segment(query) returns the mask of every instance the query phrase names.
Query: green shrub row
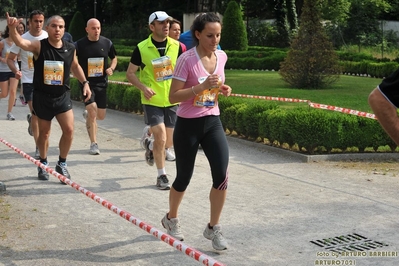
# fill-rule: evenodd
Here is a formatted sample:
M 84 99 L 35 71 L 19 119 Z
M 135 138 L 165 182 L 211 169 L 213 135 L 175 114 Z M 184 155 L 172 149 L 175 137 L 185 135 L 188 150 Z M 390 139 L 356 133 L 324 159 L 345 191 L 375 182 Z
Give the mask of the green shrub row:
M 143 109 L 141 104 L 140 91 L 136 88 L 132 86 L 128 86 L 119 84 L 109 83 L 107 90 L 107 108 L 115 109 L 117 110 L 129 112 L 142 113 Z M 79 83 L 77 79 L 71 79 L 71 99 L 78 101 L 82 101 L 82 97 L 80 88 Z
M 254 140 L 264 140 L 276 146 L 287 146 L 292 149 L 311 154 L 322 152 L 329 153 L 339 151 L 344 152 L 355 147 L 360 153 L 370 149 L 375 151 L 382 146 L 389 146 L 392 152 L 396 149 L 396 145 L 385 132 L 376 120 L 362 117 L 323 110 L 310 108 L 280 109 L 278 104 L 273 102 L 231 97 L 220 97 L 219 102 L 222 123 L 226 131 L 234 132 L 243 138 Z M 140 97 L 140 91 L 132 86 L 110 83 L 107 90 L 108 108 L 130 112 L 143 113 Z M 71 79 L 71 99 L 82 101 L 77 79 Z
M 231 132 L 235 131 L 239 135 L 244 138 L 255 139 L 266 139 L 271 143 L 278 146 L 287 145 L 291 148 L 298 147 L 298 150 L 311 154 L 317 153 L 321 149 L 328 153 L 338 150 L 344 152 L 356 147 L 359 152 L 365 152 L 366 150 L 372 150 L 376 151 L 380 146 L 388 146 L 393 152 L 396 148 L 396 144 L 392 140 L 385 132 L 376 120 L 368 118 L 311 108 L 281 109 L 277 104 L 266 102 L 247 102 L 243 99 L 221 97 L 221 118 L 225 129 Z

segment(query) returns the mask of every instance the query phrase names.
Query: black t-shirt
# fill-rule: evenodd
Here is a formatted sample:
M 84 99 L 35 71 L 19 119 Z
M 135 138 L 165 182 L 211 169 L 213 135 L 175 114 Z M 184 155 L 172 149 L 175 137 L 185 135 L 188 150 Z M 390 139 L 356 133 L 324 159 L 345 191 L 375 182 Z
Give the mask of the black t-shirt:
M 108 77 L 105 71 L 108 67 L 108 57 L 113 60 L 117 54 L 114 46 L 112 41 L 102 36 L 101 35 L 98 41 L 91 41 L 86 37 L 79 40 L 75 43 L 78 61 L 84 72 L 86 77 L 89 82 L 98 86 L 106 86 L 107 81 Z M 90 67 L 88 66 L 90 61 Z
M 41 47 L 39 55 L 37 59 L 33 59 L 34 63 L 34 75 L 33 80 L 35 91 L 38 91 L 52 95 L 57 96 L 61 95 L 70 89 L 70 70 L 74 58 L 75 46 L 71 43 L 62 41 L 63 44 L 61 48 L 55 48 L 49 43 L 48 38 L 39 41 L 41 42 Z
M 142 62 L 141 55 L 138 47 L 136 47 L 132 54 L 130 61 L 133 64 L 142 68 L 140 69 L 144 69 L 145 65 Z M 151 40 L 155 47 L 158 49 L 160 56 L 161 57 L 165 55 L 165 52 L 167 44 L 167 38 L 166 40 L 162 42 L 158 42 L 151 38 Z M 179 50 L 178 55 L 179 56 L 183 53 L 182 48 L 183 47 L 179 46 Z

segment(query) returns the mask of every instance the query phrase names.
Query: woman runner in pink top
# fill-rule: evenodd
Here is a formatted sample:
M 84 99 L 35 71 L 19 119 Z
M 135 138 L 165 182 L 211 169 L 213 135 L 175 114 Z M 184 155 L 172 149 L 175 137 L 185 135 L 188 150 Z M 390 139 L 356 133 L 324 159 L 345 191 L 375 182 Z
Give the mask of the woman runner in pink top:
M 227 59 L 226 53 L 221 50 L 217 50 L 221 35 L 221 25 L 220 18 L 214 13 L 209 12 L 197 16 L 192 25 L 191 30 L 196 46 L 184 53 L 178 58 L 175 68 L 169 96 L 170 102 L 175 103 L 180 102 L 177 114 L 177 120 L 173 138 L 176 157 L 177 176 L 172 185 L 169 197 L 169 211 L 162 220 L 162 224 L 167 230 L 168 234 L 180 240 L 185 239 L 180 230 L 180 225 L 178 217 L 178 209 L 193 173 L 195 160 L 199 144 L 201 145 L 210 165 L 213 183 L 210 193 L 210 219 L 203 233 L 204 237 L 212 241 L 213 248 L 217 250 L 227 250 L 227 242 L 222 233 L 219 221 L 227 193 L 229 152 L 227 140 L 219 116 L 218 97 L 220 92 L 225 96 L 229 96 L 232 88 L 224 83 L 225 78 L 224 69 Z

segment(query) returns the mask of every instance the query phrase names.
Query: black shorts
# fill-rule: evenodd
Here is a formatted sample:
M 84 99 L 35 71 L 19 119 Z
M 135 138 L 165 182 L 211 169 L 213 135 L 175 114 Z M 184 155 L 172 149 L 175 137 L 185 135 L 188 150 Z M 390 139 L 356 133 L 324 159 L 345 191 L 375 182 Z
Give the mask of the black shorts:
M 174 128 L 176 123 L 177 117 L 176 113 L 178 106 L 178 105 L 171 106 L 167 107 L 160 107 L 148 105 L 143 105 L 145 124 L 152 126 L 155 126 L 159 124 L 164 123 L 166 128 Z
M 85 101 L 85 106 L 86 106 L 93 103 L 94 102 L 96 103 L 98 108 L 104 109 L 106 108 L 107 100 L 106 88 L 107 88 L 106 84 L 103 83 L 99 84 L 92 84 L 90 83 L 89 85 L 92 93 L 91 96 L 91 97 L 86 103 Z M 83 87 L 81 84 L 80 86 L 83 99 L 86 96 L 83 96 Z
M 11 78 L 15 78 L 15 74 L 14 73 L 10 71 L 11 72 L 0 72 L 0 82 L 8 81 Z
M 23 83 L 22 85 L 24 97 L 26 102 L 31 101 L 32 101 L 34 87 L 33 83 Z
M 59 96 L 56 96 L 36 91 L 33 92 L 33 99 L 32 103 L 33 107 L 33 113 L 41 119 L 45 120 L 50 121 L 57 115 L 68 111 L 72 109 L 72 102 L 70 96 L 70 91 L 68 91 L 63 94 Z
M 397 108 L 399 108 L 399 69 L 393 73 L 382 81 L 382 82 L 378 87 L 381 92 L 387 99 L 389 101 Z

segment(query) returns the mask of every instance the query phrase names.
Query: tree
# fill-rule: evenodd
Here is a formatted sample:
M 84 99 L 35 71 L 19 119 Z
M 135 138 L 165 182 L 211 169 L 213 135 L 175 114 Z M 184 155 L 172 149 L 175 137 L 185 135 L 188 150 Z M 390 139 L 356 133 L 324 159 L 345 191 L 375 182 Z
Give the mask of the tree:
M 297 32 L 296 31 L 298 27 L 297 11 L 296 10 L 295 0 L 286 0 L 287 10 L 287 17 L 291 33 Z
M 287 12 L 285 0 L 274 0 L 275 4 L 274 11 L 275 19 L 276 17 L 275 24 L 277 29 L 278 35 L 277 41 L 276 45 L 279 47 L 288 47 L 290 39 L 289 28 L 287 17 Z
M 248 45 L 247 34 L 244 24 L 240 8 L 236 1 L 231 0 L 228 5 L 223 17 L 223 22 L 221 44 L 220 42 L 221 47 L 225 50 L 235 50 L 244 51 L 248 49 Z
M 338 57 L 335 52 L 332 45 L 325 32 L 321 23 L 320 12 L 319 8 L 320 0 L 305 0 L 302 10 L 301 21 L 298 34 L 294 39 L 286 58 L 281 64 L 281 67 L 279 72 L 283 79 L 285 81 L 295 88 L 314 89 L 322 88 L 336 81 L 339 77 L 340 72 L 338 62 Z
M 77 11 L 74 15 L 71 21 L 69 28 L 69 32 L 73 37 L 73 39 L 77 41 L 78 40 L 86 36 L 86 30 L 85 32 L 86 23 L 81 12 L 79 11 Z

